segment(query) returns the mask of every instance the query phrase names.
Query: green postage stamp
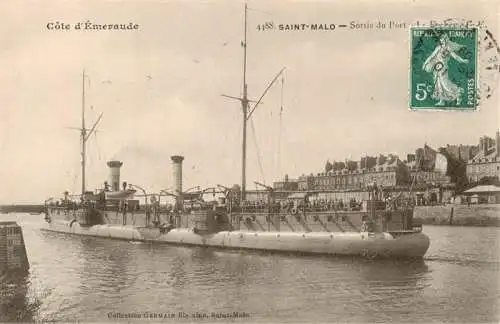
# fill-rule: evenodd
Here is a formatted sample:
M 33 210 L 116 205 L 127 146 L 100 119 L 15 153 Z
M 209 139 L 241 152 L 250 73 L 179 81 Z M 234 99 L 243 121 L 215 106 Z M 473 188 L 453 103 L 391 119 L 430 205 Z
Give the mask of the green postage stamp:
M 437 28 L 423 27 L 413 27 L 410 31 L 411 44 L 410 79 L 410 109 L 415 110 L 429 110 L 433 109 L 444 110 L 476 110 L 478 99 L 478 69 L 477 65 L 478 35 L 477 28 L 451 28 L 441 27 Z

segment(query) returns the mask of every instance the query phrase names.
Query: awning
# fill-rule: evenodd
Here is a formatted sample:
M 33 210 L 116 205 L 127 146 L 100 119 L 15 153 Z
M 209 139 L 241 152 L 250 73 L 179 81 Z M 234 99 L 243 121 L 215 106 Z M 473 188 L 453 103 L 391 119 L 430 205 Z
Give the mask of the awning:
M 499 187 L 492 185 L 481 185 L 464 191 L 464 194 L 485 193 L 500 193 L 500 187 Z
M 191 193 L 183 193 L 182 196 L 183 200 L 189 201 L 190 200 L 196 200 L 200 199 L 201 195 L 201 192 L 195 192 Z
M 287 198 L 290 199 L 303 199 L 307 196 L 307 192 L 298 192 L 290 194 Z

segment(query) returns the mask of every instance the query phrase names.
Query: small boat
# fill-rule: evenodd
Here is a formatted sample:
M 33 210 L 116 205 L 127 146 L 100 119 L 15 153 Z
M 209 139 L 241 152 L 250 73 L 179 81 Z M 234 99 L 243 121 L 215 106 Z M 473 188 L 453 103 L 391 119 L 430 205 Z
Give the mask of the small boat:
M 127 190 L 123 190 L 114 192 L 105 192 L 105 199 L 109 199 L 111 200 L 115 199 L 119 200 L 128 199 L 134 196 L 134 195 L 137 191 L 134 189 L 125 189 Z

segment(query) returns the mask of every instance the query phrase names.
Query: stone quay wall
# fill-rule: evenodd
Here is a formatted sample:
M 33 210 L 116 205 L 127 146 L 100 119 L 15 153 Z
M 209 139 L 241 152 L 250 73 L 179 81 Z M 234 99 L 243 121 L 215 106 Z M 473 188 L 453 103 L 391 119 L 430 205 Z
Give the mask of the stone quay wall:
M 432 206 L 416 206 L 414 212 L 414 220 L 419 221 L 423 224 L 438 225 L 476 226 L 495 226 L 500 227 L 500 204 L 476 204 L 470 205 L 446 204 L 448 205 Z

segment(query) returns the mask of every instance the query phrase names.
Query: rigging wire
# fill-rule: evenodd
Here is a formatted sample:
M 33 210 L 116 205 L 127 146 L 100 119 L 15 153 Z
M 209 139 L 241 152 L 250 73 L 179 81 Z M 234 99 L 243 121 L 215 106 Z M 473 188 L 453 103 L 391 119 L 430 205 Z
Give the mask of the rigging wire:
M 100 148 L 97 137 L 97 131 L 95 131 L 94 134 L 95 143 L 98 153 L 98 160 L 101 161 L 102 161 L 102 157 Z
M 282 73 L 282 80 L 281 78 L 282 83 L 281 92 L 281 98 L 279 118 L 280 124 L 279 123 L 278 145 L 278 166 L 281 170 L 280 161 L 281 138 L 282 121 L 283 103 L 284 81 L 284 77 Z M 254 142 L 256 149 L 258 161 L 259 166 L 262 178 L 264 179 L 262 183 L 266 184 L 265 181 L 266 178 L 264 172 L 262 162 L 262 158 L 259 149 L 257 141 L 255 129 L 253 121 L 253 118 L 250 117 L 252 132 Z M 255 105 L 252 111 L 251 109 L 252 113 L 255 108 Z M 272 82 L 271 85 L 272 87 Z
M 77 165 L 73 171 L 73 181 L 71 189 L 72 194 L 73 193 L 75 193 L 77 189 L 76 188 L 76 183 L 79 178 L 79 172 L 74 170 L 79 170 L 81 166 L 81 162 L 79 161 L 78 160 Z
M 251 123 L 251 126 L 253 138 L 257 154 L 257 157 L 260 170 L 263 181 L 264 185 L 265 183 L 265 177 L 261 159 L 261 156 L 257 141 L 256 134 L 253 121 L 253 118 L 250 119 Z
M 282 117 L 283 111 L 284 85 L 284 77 L 282 73 L 281 84 L 281 98 L 280 105 L 279 120 L 278 139 L 277 160 L 278 173 L 281 174 L 282 170 L 281 165 L 281 147 L 282 127 Z

